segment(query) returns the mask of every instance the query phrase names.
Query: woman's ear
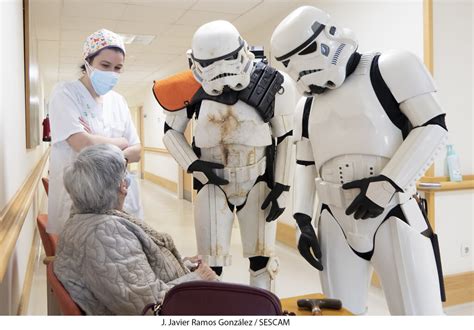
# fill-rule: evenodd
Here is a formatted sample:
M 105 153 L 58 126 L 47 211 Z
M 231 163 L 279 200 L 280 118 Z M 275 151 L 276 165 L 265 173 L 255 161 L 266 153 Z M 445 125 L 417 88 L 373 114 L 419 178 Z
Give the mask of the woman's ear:
M 123 193 L 121 194 L 126 195 L 128 190 L 127 188 L 127 184 L 125 180 L 126 179 L 123 179 L 120 184 L 119 189 L 120 193 Z

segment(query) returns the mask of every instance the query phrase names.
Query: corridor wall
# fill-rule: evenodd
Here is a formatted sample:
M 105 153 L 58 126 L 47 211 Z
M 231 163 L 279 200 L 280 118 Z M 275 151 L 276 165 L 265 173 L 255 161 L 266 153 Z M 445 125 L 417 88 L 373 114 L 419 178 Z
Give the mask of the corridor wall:
M 8 42 L 1 42 L 0 59 L 0 92 L 1 111 L 0 118 L 0 215 L 12 199 L 29 175 L 31 171 L 38 163 L 46 150 L 46 146 L 41 145 L 33 149 L 26 149 L 25 126 L 25 101 L 23 47 L 23 9 L 21 0 L 11 0 L 9 1 L 0 1 L 0 27 L 1 39 Z M 44 207 L 42 203 L 44 194 L 40 189 L 36 195 L 22 227 L 3 279 L 0 279 L 0 315 L 6 315 L 17 314 L 21 302 L 30 252 L 36 227 L 35 220 L 37 213 Z M 43 117 L 44 108 L 40 107 L 39 119 Z M 42 105 L 43 95 L 36 95 Z

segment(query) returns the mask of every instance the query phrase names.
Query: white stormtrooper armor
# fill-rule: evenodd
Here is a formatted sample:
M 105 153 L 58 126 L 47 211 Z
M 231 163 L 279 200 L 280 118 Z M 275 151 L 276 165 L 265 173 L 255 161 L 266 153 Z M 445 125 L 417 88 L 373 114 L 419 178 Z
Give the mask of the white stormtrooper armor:
M 193 87 L 193 96 L 182 104 L 181 109 L 169 109 L 160 99 L 159 94 L 165 91 L 154 88 L 159 103 L 167 110 L 164 141 L 167 148 L 182 168 L 194 174 L 194 188 L 198 190 L 194 209 L 198 254 L 220 275 L 223 266 L 231 265 L 230 240 L 235 213 L 239 221 L 244 256 L 250 259 L 250 284 L 273 291 L 274 280 L 278 270 L 278 260 L 275 255 L 276 220 L 284 211 L 289 188 L 293 142 L 291 138 L 293 128 L 296 90 L 291 79 L 260 62 L 256 63 L 245 42 L 233 25 L 225 21 L 214 21 L 201 26 L 196 32 L 192 41 L 192 50 L 188 51 L 192 74 L 201 88 L 197 90 Z M 193 149 L 185 139 L 183 133 L 189 121 L 194 116 Z M 179 91 L 175 86 L 169 92 Z
M 321 271 L 322 286 L 325 295 L 342 300 L 344 306 L 358 315 L 366 311 L 367 293 L 373 267 L 379 276 L 391 314 L 425 315 L 442 314 L 443 283 L 437 240 L 413 196 L 416 182 L 430 166 L 437 152 L 441 149 L 447 134 L 443 111 L 436 98 L 436 91 L 430 75 L 417 57 L 407 52 L 395 51 L 362 55 L 356 52 L 357 44 L 351 31 L 332 26 L 329 15 L 315 7 L 304 6 L 295 10 L 278 25 L 272 36 L 272 54 L 283 64 L 302 92 L 313 97 L 303 97 L 297 105 L 294 136 L 297 148 L 294 188 L 294 216 L 302 232 L 298 244 L 299 251 L 309 263 Z M 316 215 L 317 237 L 311 223 L 315 191 L 320 204 Z

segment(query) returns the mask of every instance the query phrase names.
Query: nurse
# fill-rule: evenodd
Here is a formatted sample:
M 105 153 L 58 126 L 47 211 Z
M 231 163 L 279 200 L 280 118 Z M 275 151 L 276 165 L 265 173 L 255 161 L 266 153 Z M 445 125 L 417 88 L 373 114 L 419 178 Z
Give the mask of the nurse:
M 84 43 L 83 52 L 84 63 L 81 67 L 83 75 L 79 80 L 68 82 L 62 82 L 55 86 L 50 98 L 49 106 L 52 144 L 50 160 L 48 211 L 48 219 L 47 232 L 54 234 L 59 234 L 71 212 L 71 202 L 63 184 L 63 169 L 76 159 L 78 153 L 87 146 L 98 144 L 113 144 L 121 149 L 128 163 L 140 161 L 141 146 L 140 141 L 130 115 L 129 109 L 123 96 L 112 90 L 117 83 L 124 65 L 125 49 L 122 38 L 118 35 L 106 29 L 101 29 L 89 36 Z M 136 180 L 132 180 L 125 203 L 124 209 L 128 212 L 142 218 L 142 212 Z

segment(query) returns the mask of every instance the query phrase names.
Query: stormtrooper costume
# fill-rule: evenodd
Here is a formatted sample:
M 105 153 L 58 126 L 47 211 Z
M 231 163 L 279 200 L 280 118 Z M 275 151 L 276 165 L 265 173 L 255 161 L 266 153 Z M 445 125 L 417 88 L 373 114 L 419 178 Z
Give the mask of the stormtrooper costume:
M 404 51 L 391 51 L 384 53 L 358 54 L 356 38 L 350 30 L 332 25 L 329 15 L 315 7 L 305 6 L 295 10 L 277 26 L 271 38 L 272 55 L 285 67 L 285 71 L 296 81 L 298 90 L 305 95 L 297 105 L 294 135 L 297 162 L 294 185 L 294 217 L 302 233 L 299 239 L 298 248 L 303 257 L 313 266 L 321 271 L 321 279 L 324 295 L 342 300 L 344 306 L 356 314 L 363 314 L 366 310 L 368 288 L 373 267 L 379 276 L 391 314 L 443 314 L 441 300 L 444 295 L 437 239 L 415 199 L 416 182 L 428 168 L 443 145 L 447 135 L 443 111 L 436 98 L 436 91 L 431 77 L 424 66 L 416 56 Z M 315 219 L 318 236 L 311 224 L 316 191 L 319 201 Z
M 296 89 L 292 80 L 260 61 L 256 61 L 247 44 L 233 25 L 225 21 L 215 21 L 203 25 L 194 34 L 188 56 L 191 70 L 155 83 L 154 92 L 158 101 L 166 111 L 164 144 L 180 166 L 194 176 L 194 187 L 198 192 L 194 204 L 194 214 L 198 253 L 220 276 L 223 266 L 231 265 L 230 244 L 234 215 L 239 220 L 244 256 L 250 259 L 250 284 L 264 289 L 273 290 L 274 280 L 278 270 L 278 260 L 275 255 L 276 219 L 284 212 L 288 192 L 292 162 L 292 135 L 296 97 Z M 188 123 L 194 117 L 192 148 L 183 135 Z M 167 100 L 172 95 L 173 100 Z

